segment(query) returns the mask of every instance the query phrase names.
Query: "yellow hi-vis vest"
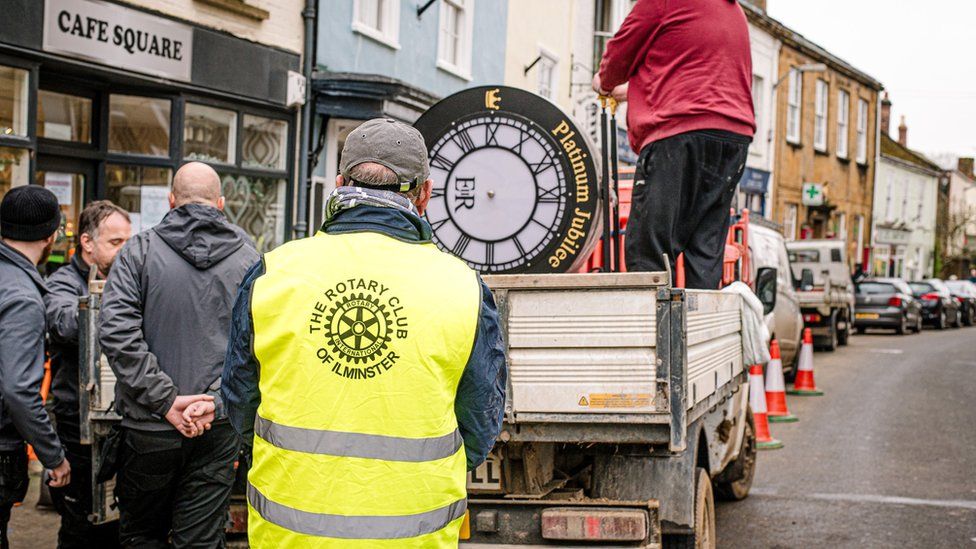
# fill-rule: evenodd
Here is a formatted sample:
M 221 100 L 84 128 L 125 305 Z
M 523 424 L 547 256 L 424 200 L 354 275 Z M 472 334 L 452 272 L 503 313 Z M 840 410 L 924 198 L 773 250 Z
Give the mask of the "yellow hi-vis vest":
M 455 547 L 466 506 L 466 458 L 454 411 L 456 390 L 474 344 L 482 294 L 477 275 L 461 261 L 438 250 L 433 244 L 408 243 L 377 233 L 319 234 L 285 244 L 264 256 L 265 272 L 252 286 L 253 352 L 259 363 L 260 404 L 255 422 L 252 465 L 248 475 L 249 540 L 252 547 Z

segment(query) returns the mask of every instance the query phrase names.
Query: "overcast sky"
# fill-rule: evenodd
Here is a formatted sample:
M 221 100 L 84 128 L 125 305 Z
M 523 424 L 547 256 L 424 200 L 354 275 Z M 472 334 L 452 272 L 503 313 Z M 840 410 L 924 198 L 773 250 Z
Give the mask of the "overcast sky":
M 908 128 L 908 146 L 934 157 L 947 154 L 976 156 L 976 49 L 973 44 L 976 27 L 976 0 L 927 0 L 923 2 L 903 0 L 769 0 L 767 8 L 770 15 L 883 83 L 892 103 L 891 134 L 896 137 L 900 116 L 905 115 Z

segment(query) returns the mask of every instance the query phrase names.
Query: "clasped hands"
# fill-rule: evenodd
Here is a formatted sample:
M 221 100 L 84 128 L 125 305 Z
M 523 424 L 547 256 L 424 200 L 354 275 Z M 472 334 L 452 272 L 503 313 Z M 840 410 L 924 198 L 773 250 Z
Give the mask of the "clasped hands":
M 215 418 L 215 404 L 213 395 L 198 394 L 196 395 L 183 395 L 177 396 L 172 406 L 165 416 L 168 422 L 184 436 L 188 438 L 192 438 L 200 435 L 211 428 L 211 425 Z

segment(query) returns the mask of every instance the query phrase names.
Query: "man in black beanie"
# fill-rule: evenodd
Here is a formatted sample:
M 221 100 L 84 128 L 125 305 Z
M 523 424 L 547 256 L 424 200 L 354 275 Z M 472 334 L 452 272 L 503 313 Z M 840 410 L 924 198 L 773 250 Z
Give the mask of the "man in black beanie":
M 0 287 L 0 396 L 4 405 L 0 409 L 0 548 L 8 548 L 7 526 L 13 504 L 23 500 L 29 485 L 25 442 L 31 444 L 41 463 L 49 470 L 50 487 L 64 487 L 70 482 L 70 465 L 41 400 L 40 392 L 44 371 L 45 310 L 43 296 L 47 291 L 36 267 L 49 257 L 61 219 L 61 214 L 55 194 L 41 187 L 31 185 L 15 188 L 8 192 L 0 203 Z

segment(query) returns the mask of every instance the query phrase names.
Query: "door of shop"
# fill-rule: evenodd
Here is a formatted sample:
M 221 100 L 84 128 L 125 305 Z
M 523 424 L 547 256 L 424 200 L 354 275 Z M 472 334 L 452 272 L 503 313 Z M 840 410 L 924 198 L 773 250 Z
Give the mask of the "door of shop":
M 62 211 L 62 225 L 47 264 L 48 273 L 52 272 L 68 261 L 71 257 L 77 244 L 77 228 L 78 218 L 85 205 L 94 193 L 96 166 L 94 162 L 75 158 L 39 154 L 37 158 L 36 183 L 50 190 L 57 196 Z

